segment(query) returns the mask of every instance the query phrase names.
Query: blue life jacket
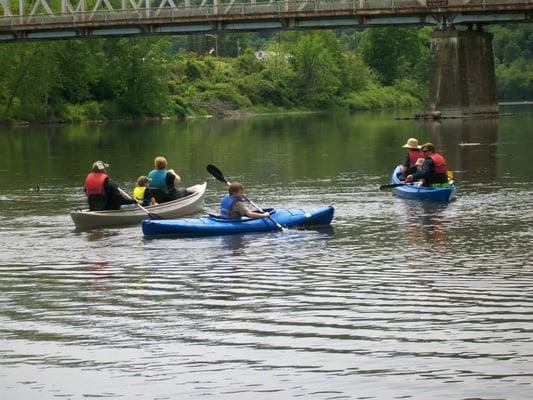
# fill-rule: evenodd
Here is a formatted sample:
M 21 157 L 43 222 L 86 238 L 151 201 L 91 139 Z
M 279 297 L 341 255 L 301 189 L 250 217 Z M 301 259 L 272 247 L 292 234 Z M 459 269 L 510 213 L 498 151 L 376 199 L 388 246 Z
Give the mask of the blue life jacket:
M 226 195 L 222 198 L 220 208 L 220 212 L 221 216 L 230 219 L 231 217 L 231 212 L 234 204 L 238 201 L 242 201 L 242 198 L 238 196 L 232 196 L 228 195 Z
M 154 169 L 148 174 L 148 178 L 150 179 L 149 187 L 152 188 L 158 189 L 164 192 L 165 193 L 169 192 L 168 191 L 166 183 L 166 173 L 167 171 L 163 169 L 162 170 L 158 170 Z

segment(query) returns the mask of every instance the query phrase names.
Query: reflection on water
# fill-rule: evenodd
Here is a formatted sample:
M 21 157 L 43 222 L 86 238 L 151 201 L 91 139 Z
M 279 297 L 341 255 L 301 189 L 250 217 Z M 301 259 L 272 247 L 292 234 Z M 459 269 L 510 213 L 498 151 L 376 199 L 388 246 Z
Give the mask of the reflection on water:
M 497 175 L 497 166 L 496 152 L 498 148 L 498 118 L 490 118 L 486 119 L 454 119 L 437 122 L 428 123 L 428 128 L 430 139 L 446 156 L 449 165 L 463 180 L 481 182 L 493 182 Z
M 202 121 L 126 126 L 73 127 L 0 133 L 0 175 L 4 184 L 0 191 L 0 389 L 6 399 L 105 397 L 109 398 L 320 399 L 528 399 L 532 392 L 533 273 L 531 247 L 533 220 L 533 198 L 528 153 L 533 137 L 524 130 L 532 118 L 527 113 L 517 119 L 446 121 L 437 124 L 390 120 L 387 115 L 316 115 L 260 118 L 243 121 Z M 226 189 L 205 172 L 205 165 L 212 161 L 233 178 L 243 180 L 254 201 L 263 207 L 309 207 L 328 204 L 336 206 L 332 228 L 206 238 L 143 239 L 139 226 L 76 232 L 67 211 L 85 203 L 80 188 L 90 162 L 101 158 L 112 161 L 112 175 L 127 188 L 161 152 L 188 182 L 208 181 L 205 211 L 216 209 Z M 377 188 L 388 181 L 392 166 L 403 157 L 402 143 L 410 136 L 435 143 L 447 157 L 458 181 L 457 200 L 447 205 L 403 200 Z M 234 148 L 248 149 L 236 161 Z M 42 188 L 38 193 L 27 189 L 36 183 Z
M 447 225 L 448 219 L 446 215 L 446 209 L 451 205 L 447 204 L 428 202 L 422 202 L 414 200 L 406 200 L 401 202 L 402 210 L 401 219 L 406 228 L 406 236 L 409 242 L 414 243 L 422 243 L 429 244 L 432 250 L 437 252 L 446 251 L 447 239 Z

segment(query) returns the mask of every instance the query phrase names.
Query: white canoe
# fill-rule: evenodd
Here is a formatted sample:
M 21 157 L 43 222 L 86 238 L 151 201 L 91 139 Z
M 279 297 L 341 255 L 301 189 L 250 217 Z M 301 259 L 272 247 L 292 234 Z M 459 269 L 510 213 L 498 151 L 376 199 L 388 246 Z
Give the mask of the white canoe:
M 83 210 L 73 210 L 70 215 L 77 229 L 81 230 L 91 228 L 124 225 L 137 223 L 148 217 L 147 213 L 140 208 L 136 206 L 133 208 L 128 208 L 117 210 L 91 211 L 87 209 Z M 203 199 L 206 189 L 206 182 L 190 187 L 186 190 L 193 193 L 185 197 L 172 201 L 152 206 L 145 207 L 150 213 L 163 219 L 174 218 L 178 218 L 195 212 L 203 206 Z

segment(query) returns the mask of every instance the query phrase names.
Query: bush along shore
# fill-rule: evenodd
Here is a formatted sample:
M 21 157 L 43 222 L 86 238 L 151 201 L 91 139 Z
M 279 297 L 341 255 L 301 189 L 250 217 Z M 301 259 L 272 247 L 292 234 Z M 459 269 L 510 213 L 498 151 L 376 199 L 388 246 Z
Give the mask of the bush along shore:
M 0 45 L 0 123 L 63 123 L 128 119 L 179 118 L 201 116 L 239 116 L 260 113 L 296 112 L 335 109 L 363 110 L 408 107 L 422 107 L 426 99 L 430 28 L 373 28 L 362 32 L 346 31 L 284 32 L 267 35 L 253 34 L 218 35 L 216 55 L 207 42 L 209 35 L 178 37 L 110 39 L 102 40 L 14 43 Z M 518 46 L 530 48 L 531 40 L 516 41 L 519 34 L 504 27 L 497 27 L 496 65 L 502 76 L 499 92 L 503 99 L 514 87 L 508 71 L 515 71 L 514 62 L 523 65 L 531 57 Z M 519 92 L 525 96 L 533 94 L 533 88 L 526 85 L 530 80 L 522 80 Z M 513 41 L 510 51 L 502 37 Z M 527 69 L 521 69 L 523 75 L 531 72 Z

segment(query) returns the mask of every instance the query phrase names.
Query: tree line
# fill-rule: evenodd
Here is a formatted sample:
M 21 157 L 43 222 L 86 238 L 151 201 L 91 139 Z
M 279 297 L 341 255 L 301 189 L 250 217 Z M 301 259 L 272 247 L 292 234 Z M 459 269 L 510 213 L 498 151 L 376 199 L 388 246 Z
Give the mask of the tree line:
M 95 121 L 124 118 L 142 118 L 183 117 L 199 115 L 224 115 L 229 113 L 340 108 L 355 110 L 400 107 L 422 107 L 426 99 L 430 28 L 374 28 L 359 32 L 351 30 L 202 35 L 155 38 L 131 38 L 71 41 L 14 43 L 0 45 L 0 121 L 57 122 Z M 529 24 L 492 27 L 499 99 L 518 100 L 533 98 L 533 30 Z

